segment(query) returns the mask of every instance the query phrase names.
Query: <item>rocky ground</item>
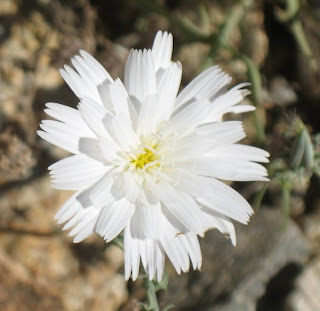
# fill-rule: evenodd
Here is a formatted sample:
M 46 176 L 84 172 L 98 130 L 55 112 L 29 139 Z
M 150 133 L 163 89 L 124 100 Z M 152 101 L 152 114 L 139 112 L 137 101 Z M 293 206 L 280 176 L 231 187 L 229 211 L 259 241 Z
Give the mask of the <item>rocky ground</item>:
M 41 140 L 36 134 L 40 120 L 45 117 L 43 110 L 46 102 L 58 102 L 75 107 L 77 100 L 57 72 L 81 48 L 93 54 L 107 69 L 113 77 L 122 76 L 129 49 L 133 47 L 150 47 L 155 32 L 159 29 L 172 31 L 175 38 L 174 59 L 181 60 L 183 67 L 183 86 L 213 61 L 234 77 L 234 83 L 249 81 L 250 77 L 244 54 L 261 74 L 260 104 L 256 117 L 265 129 L 265 138 L 257 140 L 254 116 L 244 116 L 245 128 L 248 133 L 247 142 L 256 145 L 260 144 L 272 154 L 269 172 L 279 163 L 287 163 L 294 145 L 291 122 L 298 115 L 310 133 L 315 136 L 320 130 L 320 7 L 318 1 L 302 1 L 297 15 L 312 53 L 299 44 L 293 32 L 294 21 L 283 18 L 284 1 L 271 0 L 257 1 L 199 1 L 200 6 L 193 1 L 154 1 L 155 5 L 147 5 L 145 1 L 121 0 L 66 0 L 0 0 L 0 281 L 0 311 L 45 310 L 117 310 L 126 311 L 140 309 L 138 302 L 145 299 L 141 281 L 127 283 L 123 276 L 123 253 L 115 246 L 106 247 L 103 240 L 95 236 L 79 244 L 75 244 L 53 219 L 55 212 L 71 193 L 51 189 L 47 166 L 65 156 L 65 152 Z M 235 248 L 220 234 L 212 230 L 202 241 L 203 269 L 177 277 L 172 266 L 168 265 L 170 277 L 168 291 L 158 293 L 161 305 L 173 303 L 176 310 L 185 311 L 241 310 L 248 311 L 284 310 L 289 311 L 320 311 L 320 178 L 307 172 L 299 179 L 293 172 L 290 184 L 291 190 L 286 206 L 276 173 L 266 191 L 262 204 L 248 226 L 237 225 L 238 242 Z M 262 185 L 258 183 L 233 185 L 253 204 Z M 221 26 L 230 15 L 233 11 L 235 20 L 232 28 L 223 30 Z M 223 40 L 233 49 L 226 49 L 216 40 L 224 30 Z

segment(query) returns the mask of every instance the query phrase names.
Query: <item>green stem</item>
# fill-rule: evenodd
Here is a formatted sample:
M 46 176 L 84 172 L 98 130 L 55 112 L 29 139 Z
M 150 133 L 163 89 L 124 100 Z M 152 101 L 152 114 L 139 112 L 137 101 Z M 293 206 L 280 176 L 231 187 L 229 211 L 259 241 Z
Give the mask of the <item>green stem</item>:
M 284 212 L 285 217 L 284 220 L 284 226 L 286 229 L 290 215 L 290 202 L 291 186 L 286 183 L 282 186 L 282 205 Z
M 282 10 L 278 8 L 276 11 L 276 15 L 279 21 L 286 22 L 290 24 L 290 29 L 301 51 L 305 57 L 309 60 L 310 68 L 316 70 L 318 67 L 317 63 L 313 55 L 312 50 L 306 36 L 300 19 L 298 15 L 300 7 L 300 0 L 286 0 L 286 9 Z
M 260 208 L 262 200 L 263 200 L 265 194 L 268 187 L 268 183 L 265 183 L 260 189 L 255 196 L 253 204 L 254 210 L 256 211 Z
M 253 110 L 253 115 L 256 132 L 256 139 L 258 144 L 261 145 L 265 142 L 265 131 L 263 122 L 259 116 L 258 112 L 256 109 L 254 112 Z M 256 108 L 259 109 L 259 107 Z
M 300 7 L 300 1 L 298 0 L 286 0 L 286 8 L 284 9 L 276 8 L 276 14 L 278 19 L 283 22 L 287 22 L 292 19 L 298 14 Z
M 295 18 L 292 23 L 291 25 L 291 29 L 298 44 L 301 50 L 304 55 L 310 58 L 313 57 L 311 48 L 307 39 L 304 31 L 302 25 L 301 21 L 296 18 Z
M 147 276 L 144 280 L 144 285 L 146 292 L 148 303 L 148 311 L 159 311 L 159 307 L 157 298 L 155 286 L 153 282 L 148 279 L 148 277 Z
M 254 105 L 256 109 L 253 113 L 255 127 L 256 129 L 256 136 L 257 142 L 261 145 L 264 143 L 265 139 L 265 134 L 264 123 L 259 116 L 259 112 L 261 100 L 261 83 L 262 85 L 260 73 L 257 67 L 250 58 L 245 55 L 244 55 L 239 54 L 241 55 L 239 55 L 246 65 L 247 69 L 248 77 L 252 85 L 251 90 L 252 88 L 252 93 L 251 97 Z
M 188 37 L 188 41 L 206 41 L 208 36 L 200 29 L 188 19 L 184 17 L 174 16 L 163 6 L 156 1 L 144 0 L 135 0 L 138 5 L 144 10 L 149 13 L 157 13 L 165 17 L 174 25 L 180 28 L 184 34 Z
M 217 34 L 211 35 L 211 49 L 208 56 L 211 60 L 211 61 L 215 59 L 220 49 L 221 48 L 228 45 L 229 38 L 234 30 L 242 20 L 246 13 L 253 3 L 253 0 L 243 0 L 237 4 L 233 6 L 224 23 L 220 27 Z
M 209 31 L 210 27 L 210 17 L 208 14 L 207 8 L 205 7 L 204 3 L 200 2 L 197 9 L 200 21 L 200 26 L 203 31 L 207 33 Z

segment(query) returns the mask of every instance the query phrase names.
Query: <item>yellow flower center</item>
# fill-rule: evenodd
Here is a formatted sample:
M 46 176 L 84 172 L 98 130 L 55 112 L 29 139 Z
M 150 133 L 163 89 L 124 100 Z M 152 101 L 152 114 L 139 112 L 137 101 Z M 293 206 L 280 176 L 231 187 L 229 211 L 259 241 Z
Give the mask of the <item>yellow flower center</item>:
M 143 148 L 143 150 L 135 155 L 130 162 L 136 167 L 134 168 L 145 169 L 151 166 L 155 165 L 159 167 L 160 165 L 158 159 L 158 157 L 151 148 Z

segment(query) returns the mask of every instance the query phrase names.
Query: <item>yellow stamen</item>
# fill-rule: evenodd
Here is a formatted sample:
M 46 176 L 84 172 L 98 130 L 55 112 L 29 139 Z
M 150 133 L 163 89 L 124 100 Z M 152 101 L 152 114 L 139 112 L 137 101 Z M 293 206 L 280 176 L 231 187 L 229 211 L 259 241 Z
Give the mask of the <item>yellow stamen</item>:
M 146 165 L 150 163 L 155 162 L 155 165 L 159 165 L 156 154 L 154 153 L 152 148 L 143 148 L 143 150 L 134 157 L 130 162 L 135 165 L 136 168 L 143 169 Z

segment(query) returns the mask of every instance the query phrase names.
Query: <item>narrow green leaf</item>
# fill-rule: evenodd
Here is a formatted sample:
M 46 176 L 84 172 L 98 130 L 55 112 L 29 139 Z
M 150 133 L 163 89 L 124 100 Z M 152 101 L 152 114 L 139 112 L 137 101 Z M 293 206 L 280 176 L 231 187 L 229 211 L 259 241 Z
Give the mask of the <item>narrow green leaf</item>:
M 122 250 L 124 250 L 123 237 L 124 236 L 120 235 L 118 236 L 111 241 L 111 243 L 117 246 Z
M 167 271 L 164 271 L 163 277 L 161 281 L 162 282 L 157 283 L 157 282 L 154 283 L 155 289 L 156 291 L 163 290 L 167 290 L 167 288 L 169 281 L 169 275 Z
M 300 6 L 300 1 L 298 0 L 286 0 L 286 5 L 285 9 L 283 9 L 277 8 L 276 13 L 277 19 L 283 22 L 286 22 L 291 20 L 298 14 Z
M 166 306 L 160 311 L 167 311 L 174 308 L 175 306 L 172 304 Z
M 291 188 L 291 184 L 290 186 L 288 182 L 282 185 L 282 205 L 284 213 L 284 222 L 283 224 L 285 229 L 287 227 L 290 215 L 290 200 Z
M 147 278 L 145 278 L 144 285 L 145 286 L 148 303 L 149 304 L 148 311 L 159 311 L 159 307 L 157 299 L 156 292 L 155 288 L 154 283 Z
M 264 184 L 256 194 L 254 198 L 253 205 L 254 210 L 257 211 L 260 207 L 265 194 L 269 184 L 268 183 L 264 183 Z
M 304 148 L 305 150 L 304 155 L 305 165 L 306 169 L 310 171 L 314 165 L 314 151 L 313 146 L 309 132 L 307 128 L 305 128 L 303 132 L 304 138 Z
M 252 87 L 251 86 L 252 94 L 252 98 L 253 102 L 256 107 L 260 105 L 261 99 L 261 76 L 259 70 L 252 60 L 248 57 L 245 55 L 241 55 L 241 57 L 245 63 L 247 68 L 248 76 L 250 83 L 251 81 Z
M 291 158 L 291 166 L 292 168 L 296 168 L 300 165 L 303 158 L 305 148 L 305 144 L 304 131 L 302 130 L 298 135 L 295 140 L 294 145 L 292 149 Z

